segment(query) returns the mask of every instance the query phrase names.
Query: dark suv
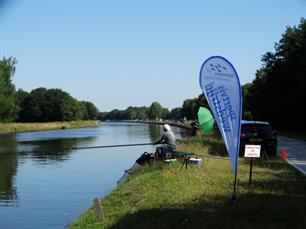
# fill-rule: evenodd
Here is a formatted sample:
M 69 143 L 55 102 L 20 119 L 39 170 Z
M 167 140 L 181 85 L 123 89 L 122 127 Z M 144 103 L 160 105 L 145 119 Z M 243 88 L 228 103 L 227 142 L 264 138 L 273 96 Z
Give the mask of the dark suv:
M 266 152 L 268 156 L 269 155 L 276 155 L 277 151 L 277 136 L 276 132 L 271 126 L 268 122 L 256 121 L 246 121 L 242 120 L 241 125 L 240 146 L 240 151 L 239 155 L 242 156 L 244 155 L 245 145 L 249 145 L 247 144 L 254 145 L 261 145 L 261 153 Z

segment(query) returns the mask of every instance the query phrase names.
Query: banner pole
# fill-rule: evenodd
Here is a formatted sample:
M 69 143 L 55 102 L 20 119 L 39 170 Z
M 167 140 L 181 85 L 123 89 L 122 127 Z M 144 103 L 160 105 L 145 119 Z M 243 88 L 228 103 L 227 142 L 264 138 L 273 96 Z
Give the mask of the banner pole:
M 232 200 L 232 205 L 235 205 L 237 201 L 236 188 L 237 184 L 236 186 L 237 182 L 237 170 L 236 168 L 235 173 L 234 184 L 232 197 L 231 202 Z

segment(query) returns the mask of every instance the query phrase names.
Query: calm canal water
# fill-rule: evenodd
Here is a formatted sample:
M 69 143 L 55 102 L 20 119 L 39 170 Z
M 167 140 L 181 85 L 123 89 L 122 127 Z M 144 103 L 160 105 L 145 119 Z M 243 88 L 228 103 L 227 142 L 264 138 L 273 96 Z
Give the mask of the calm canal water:
M 0 135 L 0 229 L 53 229 L 64 228 L 78 218 L 80 214 L 90 207 L 94 198 L 104 196 L 112 190 L 125 169 L 129 168 L 143 152 L 154 152 L 154 147 L 150 146 L 73 150 L 71 148 L 91 146 L 120 144 L 146 143 L 158 140 L 162 133 L 161 126 L 144 124 L 128 123 L 115 123 L 107 122 L 96 128 L 72 129 L 34 132 L 5 135 Z M 178 139 L 185 133 L 180 128 L 173 128 Z

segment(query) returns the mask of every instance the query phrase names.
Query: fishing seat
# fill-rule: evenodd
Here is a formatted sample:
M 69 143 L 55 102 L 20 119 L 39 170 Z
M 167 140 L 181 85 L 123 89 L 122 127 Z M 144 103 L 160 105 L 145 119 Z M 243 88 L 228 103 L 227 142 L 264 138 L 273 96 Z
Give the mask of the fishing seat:
M 174 150 L 171 146 L 167 145 L 163 145 L 161 146 L 160 146 L 156 148 L 155 157 L 156 160 L 164 161 L 165 160 L 174 158 Z

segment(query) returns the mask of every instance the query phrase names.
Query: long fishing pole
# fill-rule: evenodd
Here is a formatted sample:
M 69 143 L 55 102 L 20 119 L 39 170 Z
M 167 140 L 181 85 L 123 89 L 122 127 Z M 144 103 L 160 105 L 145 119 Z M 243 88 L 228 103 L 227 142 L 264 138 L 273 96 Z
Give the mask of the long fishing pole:
M 138 144 L 130 144 L 114 145 L 108 145 L 96 146 L 80 147 L 74 147 L 70 149 L 89 149 L 102 148 L 106 148 L 121 147 L 139 146 L 148 145 L 154 145 L 154 143 L 140 143 Z

